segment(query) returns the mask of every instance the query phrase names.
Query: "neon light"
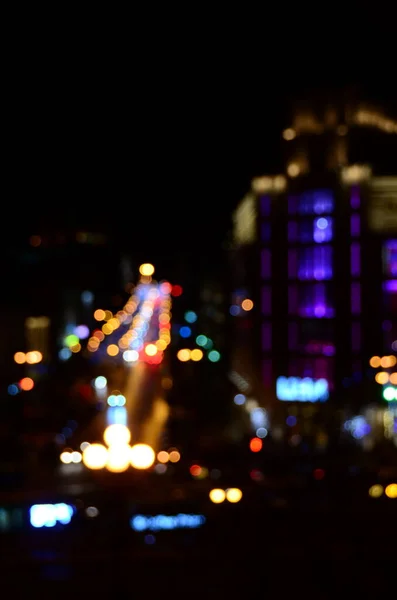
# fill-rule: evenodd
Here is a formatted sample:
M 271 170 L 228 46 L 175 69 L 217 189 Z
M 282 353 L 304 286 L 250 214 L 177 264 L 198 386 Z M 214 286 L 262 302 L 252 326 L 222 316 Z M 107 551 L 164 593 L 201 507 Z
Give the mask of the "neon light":
M 130 525 L 133 530 L 141 532 L 149 530 L 152 531 L 168 530 L 183 529 L 193 529 L 201 527 L 205 523 L 206 519 L 203 515 L 189 514 L 180 514 L 173 516 L 169 516 L 161 514 L 153 516 L 136 515 L 130 519 Z
M 328 381 L 325 379 L 321 379 L 315 380 L 309 377 L 302 378 L 298 377 L 278 377 L 276 383 L 276 394 L 278 399 L 284 401 L 313 402 L 322 402 L 327 400 L 329 396 L 329 390 Z

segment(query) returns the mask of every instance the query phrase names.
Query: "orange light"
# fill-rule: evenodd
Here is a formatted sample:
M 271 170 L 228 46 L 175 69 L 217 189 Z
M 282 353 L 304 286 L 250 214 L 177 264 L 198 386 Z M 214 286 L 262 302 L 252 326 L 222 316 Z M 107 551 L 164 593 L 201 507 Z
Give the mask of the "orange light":
M 253 306 L 254 306 L 253 301 L 249 299 L 244 299 L 241 305 L 241 306 L 244 311 L 248 311 L 252 310 Z
M 24 391 L 30 391 L 34 386 L 34 382 L 31 378 L 27 377 L 21 379 L 19 383 L 20 388 Z
M 250 440 L 250 450 L 253 452 L 258 452 L 262 449 L 263 443 L 261 439 L 256 437 Z
M 201 475 L 202 469 L 199 465 L 195 464 L 190 467 L 190 473 L 193 477 L 197 477 Z
M 25 353 L 21 352 L 17 352 L 14 356 L 14 361 L 18 364 L 24 364 L 26 361 L 26 357 Z

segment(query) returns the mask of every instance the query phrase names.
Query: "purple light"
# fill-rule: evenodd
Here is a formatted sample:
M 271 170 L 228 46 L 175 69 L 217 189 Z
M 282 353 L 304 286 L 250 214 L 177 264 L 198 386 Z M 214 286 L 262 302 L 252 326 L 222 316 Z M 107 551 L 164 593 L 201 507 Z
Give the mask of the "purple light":
M 267 351 L 271 350 L 272 342 L 272 327 L 270 323 L 265 323 L 263 324 L 262 325 L 262 349 L 266 351 Z
M 289 350 L 296 350 L 298 346 L 298 327 L 297 323 L 289 323 L 288 328 L 288 344 Z
M 387 276 L 391 276 L 392 277 L 397 276 L 397 240 L 393 239 L 395 240 L 390 240 L 385 243 L 383 247 L 384 263 L 384 270 Z
M 327 356 L 334 356 L 335 354 L 335 347 L 333 344 L 323 345 L 323 354 Z
M 271 238 L 271 228 L 270 223 L 266 222 L 261 224 L 261 240 L 264 242 L 269 242 Z
M 314 246 L 312 247 L 302 248 L 299 257 L 299 266 L 298 277 L 302 280 L 312 280 L 314 279 L 319 281 L 331 279 L 333 274 L 332 255 L 332 246 Z
M 360 244 L 358 243 L 353 243 L 351 246 L 351 275 L 354 276 L 360 276 L 361 272 L 361 259 Z
M 294 315 L 297 313 L 298 309 L 298 289 L 296 285 L 291 285 L 288 289 L 288 308 L 289 314 Z
M 351 310 L 352 314 L 360 314 L 361 312 L 361 284 L 357 282 L 353 282 L 351 285 Z
M 271 210 L 271 200 L 270 196 L 266 195 L 260 197 L 260 212 L 261 216 L 267 216 L 270 214 Z
M 262 288 L 261 301 L 262 310 L 262 314 L 267 315 L 271 314 L 271 290 L 270 286 L 263 286 Z
M 272 361 L 268 359 L 267 359 L 263 361 L 262 366 L 263 382 L 265 386 L 272 386 L 273 382 Z
M 298 232 L 299 228 L 298 227 L 298 223 L 295 221 L 292 221 L 288 222 L 288 240 L 289 242 L 293 242 L 297 241 L 298 237 Z
M 294 278 L 297 276 L 298 268 L 298 254 L 296 249 L 289 249 L 288 252 L 288 274 L 289 278 Z
M 359 352 L 361 349 L 361 327 L 360 323 L 354 322 L 356 323 L 352 323 L 351 329 L 352 343 L 352 350 L 355 352 Z
M 271 251 L 267 249 L 262 249 L 261 254 L 261 275 L 263 279 L 269 279 L 271 276 Z
M 360 223 L 360 215 L 357 214 L 353 214 L 350 219 L 350 229 L 351 237 L 359 237 L 361 228 Z
M 352 186 L 351 191 L 351 196 L 350 200 L 351 208 L 355 210 L 359 209 L 360 207 L 360 191 L 358 186 Z
M 397 280 L 388 280 L 383 283 L 383 290 L 388 293 L 397 293 Z
M 80 339 L 86 339 L 89 337 L 90 333 L 90 332 L 89 328 L 85 325 L 80 325 L 76 327 L 74 331 L 75 335 Z

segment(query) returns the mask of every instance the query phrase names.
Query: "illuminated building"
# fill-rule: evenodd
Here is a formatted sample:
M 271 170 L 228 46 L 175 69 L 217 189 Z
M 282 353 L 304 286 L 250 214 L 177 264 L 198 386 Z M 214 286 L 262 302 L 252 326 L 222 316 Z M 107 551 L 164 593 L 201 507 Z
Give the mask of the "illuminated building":
M 358 105 L 322 111 L 297 111 L 290 127 L 283 131 L 285 150 L 285 173 L 274 176 L 266 175 L 253 179 L 251 189 L 234 212 L 234 245 L 231 255 L 234 286 L 230 307 L 237 345 L 232 370 L 249 381 L 264 406 L 275 408 L 292 403 L 342 406 L 355 385 L 368 381 L 368 359 L 375 354 L 390 354 L 397 351 L 397 134 L 397 122 L 379 111 Z M 243 310 L 243 301 L 248 298 L 252 301 L 253 311 Z

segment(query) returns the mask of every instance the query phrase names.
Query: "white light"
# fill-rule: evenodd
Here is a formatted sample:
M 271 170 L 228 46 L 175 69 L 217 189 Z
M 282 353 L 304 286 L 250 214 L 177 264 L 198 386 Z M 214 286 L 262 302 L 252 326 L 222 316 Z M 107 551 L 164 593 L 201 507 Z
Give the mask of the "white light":
M 123 358 L 125 362 L 134 362 L 138 361 L 139 357 L 139 353 L 135 350 L 127 350 L 123 352 Z
M 98 376 L 94 381 L 94 385 L 96 389 L 103 389 L 106 387 L 107 383 L 107 379 L 103 376 Z
M 76 464 L 80 463 L 82 460 L 82 456 L 80 452 L 76 451 L 73 451 L 71 455 L 72 462 Z

